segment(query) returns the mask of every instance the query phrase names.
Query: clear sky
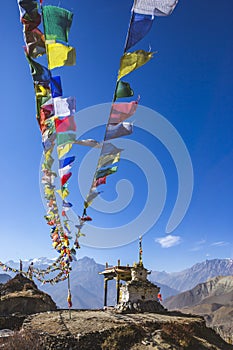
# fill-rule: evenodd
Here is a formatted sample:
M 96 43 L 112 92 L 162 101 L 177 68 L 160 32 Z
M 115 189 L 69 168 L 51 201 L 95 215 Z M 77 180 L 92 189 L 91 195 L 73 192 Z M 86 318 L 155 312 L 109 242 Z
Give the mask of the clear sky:
M 233 46 L 232 1 L 202 0 L 181 0 L 171 16 L 155 18 L 151 31 L 134 49 L 152 50 L 157 52 L 151 61 L 125 78 L 137 94 L 141 96 L 140 104 L 156 111 L 172 124 L 183 140 L 191 157 L 194 176 L 194 187 L 191 202 L 187 212 L 180 224 L 172 232 L 166 233 L 166 226 L 176 199 L 178 188 L 177 172 L 170 154 L 159 140 L 136 128 L 134 134 L 127 138 L 142 144 L 151 151 L 160 163 L 167 182 L 167 194 L 164 208 L 158 220 L 148 232 L 136 232 L 134 238 L 144 233 L 143 245 L 145 267 L 157 270 L 178 271 L 206 259 L 221 258 L 233 258 L 232 226 L 233 222 L 233 189 L 232 182 L 233 160 L 233 105 L 232 101 L 233 85 Z M 1 142 L 1 247 L 0 260 L 26 259 L 43 256 L 55 257 L 56 253 L 51 246 L 49 229 L 43 217 L 45 212 L 40 195 L 39 168 L 42 152 L 41 139 L 35 116 L 34 92 L 28 65 L 23 52 L 23 35 L 16 1 L 5 1 L 1 14 L 2 49 L 1 60 L 1 95 L 2 101 Z M 64 96 L 76 96 L 78 111 L 99 104 L 111 102 L 120 58 L 122 54 L 132 6 L 132 0 L 99 0 L 79 1 L 69 0 L 64 1 L 45 0 L 44 4 L 60 5 L 74 12 L 74 19 L 71 30 L 69 43 L 77 49 L 77 66 L 53 70 L 55 75 L 61 74 Z M 116 184 L 121 178 L 130 181 L 134 189 L 133 201 L 124 209 L 114 214 L 98 213 L 97 209 L 90 209 L 88 213 L 93 217 L 93 225 L 108 228 L 111 236 L 112 229 L 133 220 L 142 210 L 147 194 L 146 175 L 133 162 L 121 159 L 117 175 L 112 175 L 104 189 L 103 200 L 114 200 L 116 196 Z M 115 265 L 119 257 L 125 263 L 131 263 L 137 260 L 138 241 L 116 248 L 100 249 L 83 246 L 77 253 L 81 257 L 86 255 L 103 264 L 106 260 Z M 72 189 L 71 200 L 77 213 L 81 213 L 82 201 L 78 188 L 78 167 L 87 151 L 77 147 L 74 152 L 77 158 L 71 183 Z M 104 128 L 100 127 L 89 131 L 86 136 L 99 139 L 103 138 Z M 85 120 L 77 117 L 77 128 L 84 129 Z M 87 175 L 91 177 L 94 170 L 90 168 Z M 156 175 L 153 181 L 155 188 L 158 184 Z M 98 117 L 92 115 L 94 126 Z M 154 204 L 156 209 L 158 199 L 155 195 Z M 135 116 L 135 125 L 140 116 Z

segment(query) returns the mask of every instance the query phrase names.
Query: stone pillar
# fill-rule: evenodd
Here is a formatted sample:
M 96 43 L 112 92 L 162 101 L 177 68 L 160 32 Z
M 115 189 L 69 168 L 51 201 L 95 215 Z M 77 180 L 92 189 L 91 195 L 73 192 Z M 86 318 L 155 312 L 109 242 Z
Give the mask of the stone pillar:
M 120 290 L 120 280 L 117 276 L 116 282 L 117 296 L 117 301 L 116 299 L 118 305 L 119 302 Z
M 108 306 L 107 305 L 107 285 L 108 279 L 106 278 L 104 278 L 104 307 Z

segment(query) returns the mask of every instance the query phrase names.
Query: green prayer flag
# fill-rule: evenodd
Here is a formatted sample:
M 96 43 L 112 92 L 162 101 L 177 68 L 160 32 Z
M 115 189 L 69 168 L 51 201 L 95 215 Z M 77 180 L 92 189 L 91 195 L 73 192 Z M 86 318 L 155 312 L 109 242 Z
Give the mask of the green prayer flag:
M 96 172 L 95 178 L 96 180 L 102 177 L 110 175 L 116 172 L 118 167 L 116 166 L 112 167 L 110 167 L 105 169 L 99 170 Z
M 129 83 L 121 81 L 118 81 L 115 94 L 115 101 L 117 98 L 130 97 L 134 95 L 134 91 L 131 88 Z
M 42 6 L 43 19 L 45 36 L 46 40 L 60 40 L 67 43 L 68 41 L 68 36 L 69 32 L 72 22 L 73 17 L 73 13 L 65 9 L 59 7 L 53 6 L 44 6 L 43 8 Z
M 63 145 L 68 143 L 72 143 L 74 142 L 76 138 L 76 134 L 74 133 L 58 133 L 57 136 L 57 146 Z

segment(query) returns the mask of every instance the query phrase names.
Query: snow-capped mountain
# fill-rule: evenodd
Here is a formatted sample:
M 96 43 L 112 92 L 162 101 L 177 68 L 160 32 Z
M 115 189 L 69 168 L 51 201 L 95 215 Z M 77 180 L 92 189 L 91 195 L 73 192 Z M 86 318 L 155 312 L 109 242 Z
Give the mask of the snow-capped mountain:
M 170 287 L 175 289 L 179 291 L 183 291 L 191 289 L 200 283 L 205 282 L 209 279 L 218 276 L 222 276 L 233 275 L 233 259 L 214 259 L 212 260 L 207 260 L 203 262 L 195 264 L 190 268 L 184 270 L 180 272 L 170 273 L 162 272 L 155 272 L 157 271 L 151 273 L 151 280 L 159 282 L 167 285 Z
M 191 289 L 199 283 L 206 282 L 209 278 L 217 276 L 229 275 L 233 274 L 233 259 L 214 259 L 199 263 L 183 271 L 175 273 L 157 272 L 155 271 L 151 273 L 150 280 L 161 287 L 161 292 L 164 299 L 170 296 L 175 295 L 180 291 Z M 104 265 L 96 263 L 95 260 L 88 257 L 85 257 L 72 264 L 71 285 L 73 304 L 73 308 L 99 308 L 103 306 L 103 297 L 104 289 L 103 285 L 104 279 L 99 273 L 105 269 Z M 66 308 L 67 304 L 66 300 L 67 296 L 67 281 L 63 281 L 53 286 L 48 284 L 42 286 L 38 283 L 39 288 L 50 294 L 59 307 Z M 36 259 L 31 259 L 23 262 L 23 269 L 26 270 L 32 261 L 34 264 L 35 268 L 44 269 L 53 263 L 55 259 L 50 259 L 44 257 Z M 116 290 L 115 281 L 109 281 L 108 288 L 108 305 L 114 305 L 116 300 Z M 6 264 L 14 268 L 19 268 L 19 262 L 9 261 Z

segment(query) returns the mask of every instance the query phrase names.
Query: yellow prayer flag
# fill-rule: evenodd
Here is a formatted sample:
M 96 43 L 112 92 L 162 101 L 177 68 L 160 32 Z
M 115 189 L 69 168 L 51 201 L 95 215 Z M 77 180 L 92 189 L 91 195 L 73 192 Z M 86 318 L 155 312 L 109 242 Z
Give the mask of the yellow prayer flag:
M 120 64 L 120 68 L 118 74 L 118 81 L 124 76 L 135 70 L 145 64 L 153 57 L 153 53 L 151 52 L 147 52 L 143 50 L 137 50 L 137 51 L 130 53 L 131 52 L 126 52 L 121 58 Z
M 119 161 L 120 159 L 120 152 L 116 154 L 110 154 L 102 156 L 99 158 L 98 167 L 99 168 L 109 165 L 113 164 Z
M 59 160 L 61 158 L 67 153 L 71 150 L 72 146 L 72 144 L 70 143 L 66 143 L 68 144 L 58 146 L 57 149 L 58 156 Z
M 50 89 L 39 84 L 36 84 L 34 85 L 35 89 L 36 97 L 45 97 L 50 95 Z
M 72 66 L 76 64 L 76 53 L 75 48 L 58 43 L 50 43 L 46 45 L 47 49 L 48 63 L 48 68 L 51 69 L 58 67 L 65 66 Z
M 49 187 L 45 186 L 44 188 L 44 192 L 46 195 L 50 195 L 54 194 L 54 189 L 52 188 L 51 190 Z
M 69 193 L 68 189 L 66 189 L 60 190 L 62 189 L 56 191 L 60 196 L 63 200 L 69 195 Z

